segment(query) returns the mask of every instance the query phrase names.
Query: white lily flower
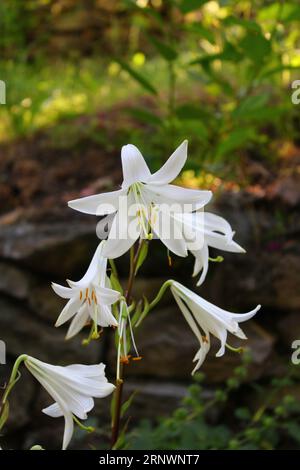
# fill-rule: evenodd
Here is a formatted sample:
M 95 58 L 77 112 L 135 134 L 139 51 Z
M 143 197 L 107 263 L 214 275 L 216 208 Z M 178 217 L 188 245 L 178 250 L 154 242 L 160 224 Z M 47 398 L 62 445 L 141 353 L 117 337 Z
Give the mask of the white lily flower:
M 30 356 L 27 356 L 24 361 L 27 368 L 46 390 L 53 399 L 55 403 L 42 410 L 46 414 L 52 417 L 60 417 L 64 416 L 65 422 L 65 426 L 62 449 L 66 449 L 72 437 L 74 425 L 73 421 L 77 421 L 76 417 L 80 419 L 87 419 L 87 414 L 94 406 L 94 402 L 93 397 L 98 398 L 102 398 L 107 396 L 113 392 L 115 386 L 107 381 L 105 374 L 105 365 L 102 363 L 95 365 L 86 365 L 76 364 L 64 367 L 51 365 Z
M 228 332 L 241 339 L 247 339 L 239 324 L 241 322 L 247 321 L 255 315 L 261 306 L 259 305 L 254 309 L 249 312 L 241 314 L 236 314 L 222 309 L 212 304 L 201 297 L 178 282 L 173 281 L 171 285 L 171 290 L 176 301 L 189 325 L 199 341 L 200 347 L 193 360 L 197 363 L 192 373 L 193 374 L 198 370 L 204 361 L 207 354 L 210 348 L 210 333 L 221 341 L 221 346 L 216 355 L 218 357 L 224 355 Z
M 212 213 L 204 212 L 194 212 L 196 213 L 178 214 L 173 214 L 174 218 L 179 222 L 183 223 L 185 229 L 188 229 L 189 237 L 186 241 L 188 250 L 194 255 L 195 260 L 193 276 L 197 275 L 202 271 L 199 279 L 197 283 L 198 286 L 203 283 L 207 274 L 209 263 L 209 247 L 215 248 L 224 251 L 238 253 L 245 253 L 245 250 L 233 240 L 234 235 L 235 233 L 228 222 L 223 218 Z
M 187 249 L 181 238 L 170 241 L 169 237 L 164 235 L 153 222 L 153 207 L 162 204 L 168 205 L 172 210 L 181 212 L 197 210 L 205 205 L 211 199 L 211 192 L 183 188 L 169 184 L 177 177 L 186 161 L 187 155 L 187 141 L 184 141 L 174 152 L 163 166 L 152 175 L 139 149 L 130 144 L 123 146 L 121 154 L 123 174 L 123 182 L 120 190 L 86 197 L 68 202 L 69 207 L 88 214 L 104 215 L 108 216 L 100 223 L 108 223 L 111 227 L 106 245 L 103 254 L 108 258 L 116 258 L 125 253 L 134 243 L 138 238 L 152 238 L 151 230 L 172 251 L 180 256 L 187 256 Z
M 118 326 L 118 322 L 114 317 L 111 311 L 111 305 L 115 303 L 120 297 L 120 293 L 110 288 L 110 281 L 106 274 L 107 264 L 107 259 L 102 256 L 103 248 L 106 242 L 102 241 L 97 248 L 87 271 L 80 281 L 75 282 L 68 280 L 69 287 L 65 287 L 52 282 L 52 289 L 62 298 L 69 299 L 58 318 L 56 322 L 55 326 L 59 327 L 74 316 L 67 333 L 66 338 L 68 339 L 76 335 L 85 325 L 91 319 L 93 323 L 96 332 L 98 324 L 101 327 L 114 326 Z

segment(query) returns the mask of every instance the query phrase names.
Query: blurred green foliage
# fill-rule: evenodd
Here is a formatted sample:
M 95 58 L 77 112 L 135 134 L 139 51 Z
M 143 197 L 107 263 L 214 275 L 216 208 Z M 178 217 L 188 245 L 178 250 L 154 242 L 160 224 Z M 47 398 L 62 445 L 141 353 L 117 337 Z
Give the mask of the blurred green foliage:
M 298 448 L 300 441 L 300 404 L 293 392 L 293 387 L 297 382 L 295 375 L 295 370 L 291 370 L 286 377 L 273 379 L 269 383 L 262 386 L 257 383 L 246 386 L 244 382 L 248 374 L 248 367 L 252 358 L 246 353 L 240 366 L 235 369 L 232 377 L 228 379 L 225 385 L 213 391 L 210 398 L 204 398 L 207 393 L 204 385 L 205 377 L 201 372 L 195 375 L 194 382 L 188 389 L 187 394 L 179 408 L 174 411 L 171 416 L 162 418 L 156 423 L 145 420 L 125 438 L 119 441 L 119 448 L 156 450 L 199 449 L 203 450 L 216 449 L 234 450 L 259 449 L 268 450 L 282 448 Z M 246 392 L 247 400 L 242 399 Z
M 0 108 L 0 139 L 7 139 L 33 132 L 37 129 L 80 114 L 106 110 L 123 102 L 124 128 L 118 123 L 120 134 L 141 147 L 147 142 L 147 150 L 154 159 L 165 150 L 166 155 L 184 138 L 190 139 L 190 169 L 198 169 L 200 160 L 202 169 L 214 173 L 232 173 L 246 154 L 259 159 L 275 160 L 273 140 L 299 140 L 299 108 L 291 103 L 291 82 L 299 75 L 300 21 L 300 1 L 238 0 L 201 1 L 185 0 L 120 0 L 112 4 L 104 0 L 85 2 L 55 0 L 13 1 L 4 0 L 1 4 L 1 19 L 5 33 L 0 40 L 4 53 L 1 62 L 1 78 L 7 82 L 7 105 Z M 67 47 L 61 52 L 52 45 L 56 33 L 63 44 L 73 34 L 79 36 L 78 47 Z

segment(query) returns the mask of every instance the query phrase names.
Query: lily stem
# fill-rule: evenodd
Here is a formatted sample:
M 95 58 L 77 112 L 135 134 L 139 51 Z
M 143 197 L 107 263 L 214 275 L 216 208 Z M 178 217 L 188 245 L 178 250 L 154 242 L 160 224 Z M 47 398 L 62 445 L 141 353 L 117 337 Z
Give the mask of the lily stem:
M 112 420 L 111 448 L 113 449 L 118 439 L 120 430 L 121 411 L 122 405 L 123 380 L 123 366 L 121 363 L 117 379 L 116 380 L 116 387 L 114 401 L 115 399 Z M 139 243 L 138 248 L 134 254 L 134 248 L 131 249 L 130 254 L 130 268 L 128 281 L 125 299 L 127 306 L 130 302 L 131 296 L 134 282 L 137 264 L 139 260 L 139 256 L 145 240 L 141 239 Z
M 23 362 L 27 359 L 27 355 L 25 354 L 21 354 L 16 360 L 13 367 L 10 378 L 7 385 L 1 401 L 0 404 L 0 419 L 1 418 L 2 414 L 4 415 L 6 407 L 6 403 L 9 395 L 14 386 L 18 380 L 20 376 L 19 368 L 22 362 Z M 1 429 L 4 425 L 8 417 L 8 414 L 7 417 L 3 419 L 1 419 L 0 420 L 1 422 Z

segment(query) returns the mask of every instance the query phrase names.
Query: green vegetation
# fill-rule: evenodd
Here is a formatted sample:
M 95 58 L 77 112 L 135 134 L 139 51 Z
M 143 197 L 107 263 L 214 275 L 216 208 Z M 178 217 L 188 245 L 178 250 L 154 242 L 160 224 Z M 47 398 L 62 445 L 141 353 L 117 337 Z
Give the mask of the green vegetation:
M 174 450 L 179 449 L 200 449 L 204 450 L 215 449 L 227 449 L 234 450 L 259 449 L 268 450 L 282 448 L 298 448 L 300 441 L 300 427 L 296 419 L 300 410 L 300 406 L 293 393 L 289 393 L 296 382 L 295 370 L 291 370 L 287 376 L 281 379 L 275 379 L 263 387 L 257 384 L 243 385 L 248 373 L 247 369 L 251 358 L 247 353 L 243 360 L 243 364 L 235 369 L 233 376 L 227 380 L 226 385 L 212 392 L 212 398 L 204 400 L 202 383 L 206 378 L 201 372 L 195 375 L 194 384 L 189 387 L 188 392 L 180 407 L 173 412 L 171 416 L 160 419 L 155 425 L 146 419 L 121 444 L 123 448 L 132 449 L 149 449 L 153 450 L 162 449 Z M 252 407 L 244 403 L 242 397 L 251 395 Z
M 7 82 L 7 105 L 0 108 L 0 136 L 2 140 L 28 134 L 40 128 L 52 126 L 61 120 L 82 114 L 106 111 L 113 105 L 120 108 L 123 117 L 125 133 L 118 120 L 119 132 L 141 147 L 146 140 L 149 154 L 156 157 L 164 146 L 167 151 L 188 135 L 191 145 L 190 151 L 197 165 L 191 164 L 191 169 L 198 167 L 199 158 L 205 171 L 231 173 L 244 156 L 250 154 L 272 161 L 277 158 L 274 141 L 299 138 L 298 122 L 299 110 L 291 101 L 291 84 L 299 72 L 300 6 L 297 1 L 279 2 L 237 0 L 211 1 L 170 0 L 166 2 L 154 1 L 126 1 L 116 2 L 116 11 L 128 18 L 126 22 L 113 19 L 109 38 L 114 37 L 107 52 L 97 43 L 89 58 L 74 49 L 68 51 L 67 59 L 46 60 L 48 35 L 46 27 L 43 35 L 36 35 L 34 44 L 28 44 L 28 36 L 41 28 L 41 18 L 51 24 L 51 16 L 64 9 L 59 1 L 29 2 L 4 2 L 1 8 L 8 33 L 2 46 L 6 52 L 1 64 L 1 78 Z M 32 20 L 21 21 L 27 10 Z

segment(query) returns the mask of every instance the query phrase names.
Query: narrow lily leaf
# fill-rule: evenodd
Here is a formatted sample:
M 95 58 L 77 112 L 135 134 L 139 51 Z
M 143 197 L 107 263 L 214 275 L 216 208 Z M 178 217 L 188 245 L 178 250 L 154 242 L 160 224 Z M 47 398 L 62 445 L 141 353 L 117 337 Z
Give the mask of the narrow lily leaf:
M 132 326 L 134 327 L 141 315 L 142 309 L 142 301 L 141 299 L 138 303 L 136 308 L 134 314 L 131 319 Z
M 137 393 L 137 391 L 134 391 L 128 399 L 123 404 L 121 408 L 121 417 L 125 417 L 124 416 L 129 409 Z
M 110 280 L 112 288 L 112 289 L 116 290 L 122 294 L 123 294 L 123 289 L 118 279 L 113 272 L 110 276 Z
M 148 314 L 149 310 L 149 304 L 148 299 L 144 296 L 143 295 L 144 303 L 144 308 L 141 314 L 139 319 L 137 321 L 135 326 L 138 327 L 146 316 Z
M 155 95 L 157 95 L 157 91 L 153 85 L 142 75 L 135 70 L 130 66 L 121 60 L 116 58 L 116 62 L 126 71 L 130 74 L 133 79 L 134 79 L 149 92 Z
M 125 423 L 120 433 L 117 441 L 114 446 L 112 450 L 122 449 L 126 449 L 126 445 L 125 436 L 128 426 L 130 419 L 128 418 Z
M 135 274 L 136 276 L 140 268 L 143 264 L 147 256 L 149 247 L 149 243 L 145 242 L 146 243 L 143 243 L 138 259 L 135 272 Z

